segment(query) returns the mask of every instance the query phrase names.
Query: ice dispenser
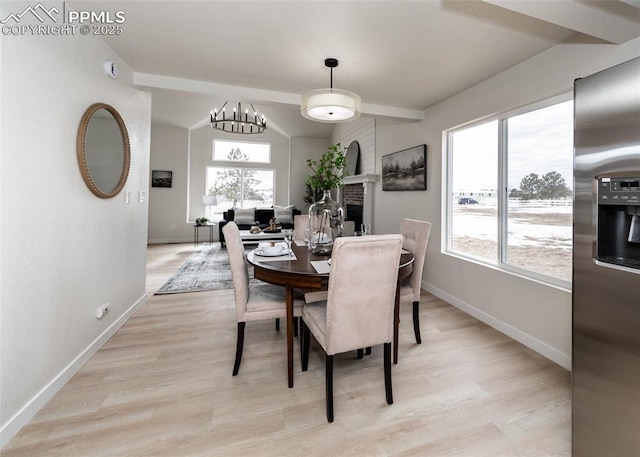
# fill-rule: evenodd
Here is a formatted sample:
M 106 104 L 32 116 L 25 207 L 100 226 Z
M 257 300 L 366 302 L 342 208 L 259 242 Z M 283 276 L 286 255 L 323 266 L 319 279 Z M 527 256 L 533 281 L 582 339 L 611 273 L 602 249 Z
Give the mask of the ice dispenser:
M 598 177 L 597 206 L 597 230 L 596 243 L 597 259 L 602 262 L 613 264 L 629 268 L 640 269 L 640 175 L 633 177 Z

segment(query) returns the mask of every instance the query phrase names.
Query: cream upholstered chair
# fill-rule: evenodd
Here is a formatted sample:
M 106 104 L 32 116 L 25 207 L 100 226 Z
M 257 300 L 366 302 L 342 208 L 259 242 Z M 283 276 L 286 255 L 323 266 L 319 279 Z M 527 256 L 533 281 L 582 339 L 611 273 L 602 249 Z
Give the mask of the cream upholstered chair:
M 413 303 L 413 319 L 414 331 L 417 344 L 421 344 L 421 340 L 419 318 L 419 308 L 422 276 L 431 224 L 428 222 L 405 218 L 401 221 L 400 232 L 403 238 L 403 248 L 412 253 L 414 257 L 413 268 L 411 275 L 402 281 L 400 289 L 400 304 Z
M 294 240 L 305 240 L 307 236 L 306 235 L 306 231 L 309 226 L 309 214 L 302 214 L 294 216 Z M 308 294 L 308 300 L 313 301 L 318 291 L 302 291 L 306 300 Z
M 249 287 L 249 279 L 247 261 L 238 226 L 233 222 L 229 222 L 223 227 L 230 263 L 234 287 L 236 309 L 237 313 L 237 340 L 235 361 L 233 371 L 234 377 L 238 373 L 243 350 L 245 323 L 249 321 L 286 318 L 286 300 L 284 288 L 265 283 L 257 286 Z M 302 300 L 294 299 L 294 316 L 299 317 L 304 304 Z
M 308 214 L 303 214 L 294 216 L 294 229 L 293 236 L 294 240 L 304 240 L 306 237 L 306 233 L 305 235 L 306 230 L 309 225 L 309 218 Z
M 308 291 L 304 294 L 305 302 L 309 303 L 326 300 L 327 294 L 326 288 L 322 290 L 314 291 Z M 355 223 L 352 221 L 343 221 L 343 230 L 342 237 L 350 237 L 355 235 Z
M 343 231 L 342 236 L 347 237 L 354 236 L 355 232 L 355 223 L 352 221 L 344 221 L 343 224 Z
M 393 404 L 391 376 L 391 343 L 393 339 L 393 321 L 395 296 L 402 243 L 402 237 L 398 234 L 361 237 L 340 237 L 335 242 L 332 253 L 327 300 L 306 305 L 303 309 L 303 351 L 302 370 L 306 371 L 308 366 L 309 336 L 311 332 L 326 353 L 326 398 L 327 420 L 333 423 L 333 355 L 380 344 L 384 344 L 384 375 L 387 404 Z

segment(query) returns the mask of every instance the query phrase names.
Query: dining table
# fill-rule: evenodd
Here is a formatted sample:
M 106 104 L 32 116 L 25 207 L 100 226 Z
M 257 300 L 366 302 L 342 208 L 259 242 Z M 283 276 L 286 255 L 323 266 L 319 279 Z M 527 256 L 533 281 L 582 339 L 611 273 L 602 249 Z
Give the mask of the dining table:
M 312 254 L 303 242 L 297 241 L 291 243 L 291 256 L 287 255 L 275 258 L 256 255 L 255 249 L 247 254 L 247 260 L 253 266 L 254 278 L 272 284 L 285 287 L 287 342 L 287 359 L 288 385 L 291 389 L 294 384 L 293 366 L 294 362 L 293 344 L 294 336 L 294 318 L 293 313 L 294 291 L 298 289 L 305 291 L 322 290 L 327 288 L 331 268 L 327 266 L 328 256 L 320 256 Z M 399 285 L 402 280 L 410 275 L 413 268 L 414 255 L 403 249 L 400 258 L 394 310 L 394 339 L 393 343 L 394 363 L 398 362 L 399 295 Z M 325 265 L 325 269 L 319 268 L 318 265 Z

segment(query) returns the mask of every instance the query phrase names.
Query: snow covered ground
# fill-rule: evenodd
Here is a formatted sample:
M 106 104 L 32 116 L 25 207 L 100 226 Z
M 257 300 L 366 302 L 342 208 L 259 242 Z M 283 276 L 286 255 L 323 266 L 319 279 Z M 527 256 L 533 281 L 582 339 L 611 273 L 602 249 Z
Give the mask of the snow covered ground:
M 549 206 L 530 202 L 528 206 L 514 207 L 510 205 L 508 221 L 507 248 L 508 263 L 539 273 L 569 281 L 571 277 L 572 245 L 572 206 Z M 497 240 L 498 226 L 497 209 L 495 205 L 481 203 L 477 205 L 456 205 L 453 210 L 452 241 L 453 250 L 487 260 L 493 263 L 497 262 Z
M 510 208 L 508 223 L 508 244 L 515 246 L 540 246 L 552 248 L 571 249 L 572 245 L 572 207 L 555 207 L 551 206 L 533 207 Z M 484 205 L 463 205 L 454 207 L 453 218 L 453 237 L 468 237 L 495 241 L 497 237 L 498 225 L 497 210 L 494 206 Z

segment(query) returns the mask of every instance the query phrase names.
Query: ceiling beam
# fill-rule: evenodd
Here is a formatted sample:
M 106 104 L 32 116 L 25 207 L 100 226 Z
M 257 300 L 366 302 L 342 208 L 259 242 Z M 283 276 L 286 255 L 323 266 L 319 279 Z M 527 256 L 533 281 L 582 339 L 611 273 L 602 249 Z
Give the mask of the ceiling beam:
M 640 36 L 640 28 L 637 22 L 607 12 L 583 1 L 567 0 L 549 2 L 537 0 L 482 0 L 485 2 L 572 30 L 616 44 L 620 44 Z M 621 0 L 628 4 L 637 6 L 637 0 Z M 619 0 L 609 0 L 615 2 Z
M 202 81 L 144 73 L 134 72 L 134 84 L 139 86 L 199 93 L 219 96 L 223 98 L 229 98 L 244 102 L 252 102 L 258 104 L 278 104 L 300 106 L 301 94 L 274 91 Z M 424 119 L 424 111 L 390 106 L 362 103 L 362 114 L 380 117 L 403 119 L 415 121 Z

